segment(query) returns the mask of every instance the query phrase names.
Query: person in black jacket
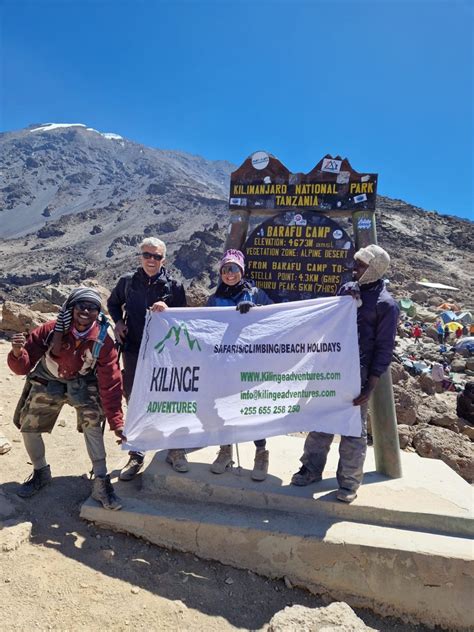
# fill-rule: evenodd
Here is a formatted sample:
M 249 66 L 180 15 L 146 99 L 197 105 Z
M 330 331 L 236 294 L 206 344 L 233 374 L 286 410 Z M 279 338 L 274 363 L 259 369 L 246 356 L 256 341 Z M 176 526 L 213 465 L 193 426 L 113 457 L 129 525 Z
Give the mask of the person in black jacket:
M 147 309 L 159 312 L 171 307 L 183 307 L 187 305 L 185 293 L 182 284 L 172 278 L 164 267 L 166 255 L 166 244 L 157 238 L 145 238 L 140 245 L 141 267 L 134 273 L 122 276 L 113 290 L 107 302 L 108 310 L 115 323 L 115 337 L 122 346 L 122 355 L 124 368 L 123 377 L 123 385 L 125 396 L 128 402 L 131 394 L 145 321 Z M 132 480 L 143 466 L 144 454 L 140 452 L 129 452 L 130 459 L 119 475 L 121 480 Z M 185 451 L 180 449 L 168 450 L 167 461 L 176 471 L 183 472 L 189 471 Z

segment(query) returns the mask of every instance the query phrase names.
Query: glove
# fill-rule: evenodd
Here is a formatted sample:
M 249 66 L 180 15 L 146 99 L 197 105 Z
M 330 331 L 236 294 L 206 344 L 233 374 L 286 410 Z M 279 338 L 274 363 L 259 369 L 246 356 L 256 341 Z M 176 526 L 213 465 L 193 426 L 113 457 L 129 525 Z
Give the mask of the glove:
M 236 309 L 242 314 L 248 313 L 249 311 L 254 305 L 251 301 L 241 301 L 241 302 L 237 304 Z

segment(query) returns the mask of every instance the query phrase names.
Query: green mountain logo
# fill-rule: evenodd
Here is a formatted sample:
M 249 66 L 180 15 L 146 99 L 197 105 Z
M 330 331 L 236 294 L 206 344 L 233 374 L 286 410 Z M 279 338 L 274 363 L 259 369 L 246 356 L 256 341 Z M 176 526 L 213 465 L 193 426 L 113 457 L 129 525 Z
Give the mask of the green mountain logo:
M 201 348 L 198 341 L 190 337 L 189 333 L 185 324 L 181 323 L 178 327 L 172 326 L 167 333 L 163 339 L 156 344 L 154 348 L 156 349 L 158 353 L 161 353 L 164 349 L 168 340 L 174 341 L 174 345 L 176 346 L 180 343 L 181 339 L 181 333 L 184 340 L 187 344 L 190 350 L 194 350 L 195 346 L 201 352 Z

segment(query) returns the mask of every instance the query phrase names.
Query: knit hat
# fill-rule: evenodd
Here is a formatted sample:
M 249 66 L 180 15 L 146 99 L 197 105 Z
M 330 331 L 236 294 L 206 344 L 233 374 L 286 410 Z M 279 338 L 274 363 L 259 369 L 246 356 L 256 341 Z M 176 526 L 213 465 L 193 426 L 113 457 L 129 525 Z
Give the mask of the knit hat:
M 79 287 L 72 291 L 62 306 L 58 315 L 53 335 L 53 340 L 51 349 L 52 353 L 56 355 L 60 353 L 62 339 L 63 335 L 69 331 L 72 321 L 73 307 L 79 302 L 86 301 L 95 304 L 100 311 L 101 307 L 101 298 L 97 291 L 91 288 L 85 287 Z
M 245 268 L 244 255 L 240 250 L 230 249 L 225 252 L 219 264 L 219 272 L 224 265 L 231 263 L 237 264 L 240 268 L 243 275 Z
M 360 285 L 372 283 L 382 278 L 382 277 L 388 269 L 390 264 L 390 257 L 386 251 L 380 247 L 374 244 L 368 246 L 360 249 L 355 253 L 354 258 L 361 261 L 368 266 L 367 270 L 362 275 L 359 280 Z

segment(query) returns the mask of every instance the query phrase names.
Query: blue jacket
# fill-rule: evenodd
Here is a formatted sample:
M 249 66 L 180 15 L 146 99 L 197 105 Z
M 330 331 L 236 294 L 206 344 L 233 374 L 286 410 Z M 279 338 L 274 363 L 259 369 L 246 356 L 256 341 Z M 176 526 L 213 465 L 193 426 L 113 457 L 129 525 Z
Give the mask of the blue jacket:
M 232 296 L 216 296 L 216 294 L 210 296 L 207 302 L 207 306 L 236 306 L 243 301 L 249 301 L 256 305 L 266 305 L 273 304 L 273 302 L 264 291 L 249 283 L 248 282 L 242 291 Z
M 386 289 L 382 279 L 373 283 L 359 286 L 358 283 L 350 282 L 343 285 L 338 292 L 339 295 L 347 295 L 352 290 L 360 291 L 360 296 L 362 304 L 357 311 L 357 318 L 359 341 L 360 360 L 361 366 L 367 369 L 369 375 L 380 376 L 386 371 L 390 364 L 395 343 L 396 328 L 399 314 L 399 308 L 397 303 Z

